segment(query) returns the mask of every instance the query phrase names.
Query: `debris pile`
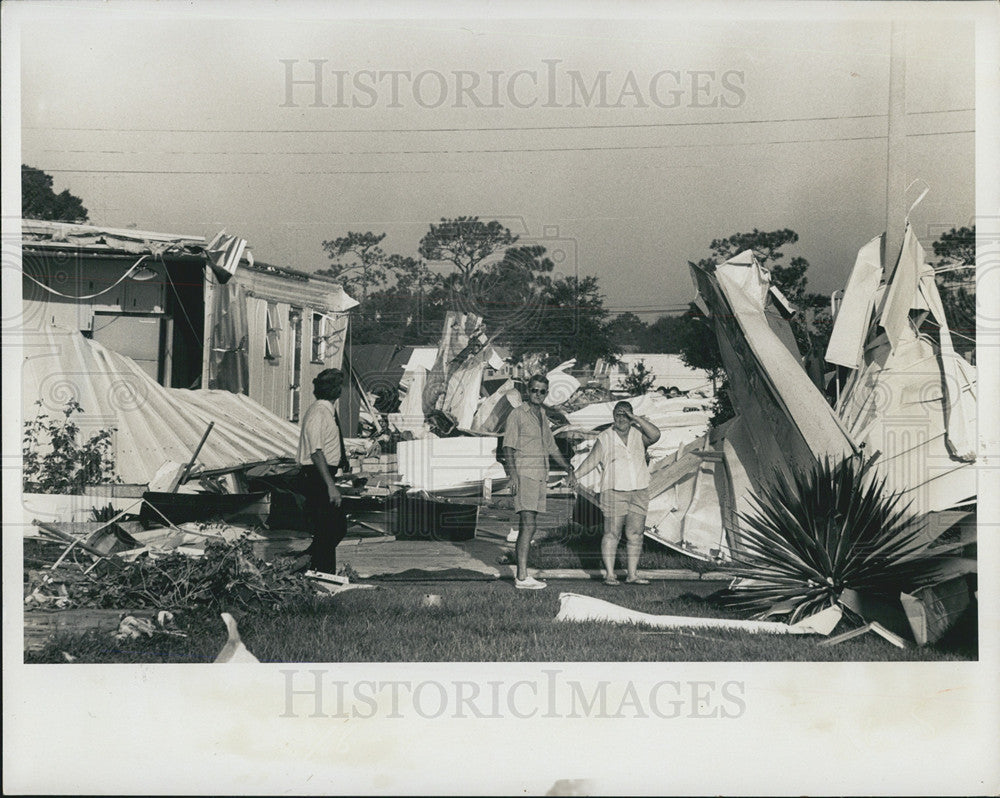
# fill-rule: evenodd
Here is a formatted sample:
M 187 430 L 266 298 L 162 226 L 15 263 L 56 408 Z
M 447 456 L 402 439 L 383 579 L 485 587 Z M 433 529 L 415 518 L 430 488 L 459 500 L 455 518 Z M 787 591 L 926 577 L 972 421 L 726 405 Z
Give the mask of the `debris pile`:
M 976 368 L 955 354 L 931 267 L 909 224 L 896 262 L 883 268 L 880 236 L 861 249 L 834 326 L 826 360 L 835 367 L 828 388 L 837 399 L 834 407 L 807 374 L 787 321 L 795 311 L 771 283 L 769 274 L 749 249 L 712 269 L 692 265 L 701 308 L 713 321 L 737 417 L 712 430 L 698 449 L 682 448 L 659 480 L 669 506 L 651 502 L 649 518 L 677 549 L 714 560 L 735 574 L 729 602 L 758 618 L 786 617 L 791 623 L 836 606 L 866 631 L 927 643 L 939 639 L 965 611 L 974 611 L 976 481 L 974 439 Z
M 88 553 L 80 560 L 74 556 L 61 557 L 49 568 L 27 570 L 25 578 L 25 608 L 146 608 L 175 610 L 201 608 L 220 610 L 226 608 L 272 610 L 303 600 L 311 600 L 316 594 L 316 588 L 304 575 L 293 572 L 292 562 L 267 563 L 254 553 L 252 537 L 243 535 L 233 541 L 215 537 L 204 539 L 203 548 L 192 550 L 179 545 L 168 551 L 151 549 L 102 556 Z
M 186 633 L 178 630 L 173 613 L 162 609 L 153 619 L 142 618 L 131 615 L 125 615 L 120 621 L 115 636 L 117 642 L 122 643 L 128 640 L 134 640 L 153 637 L 159 635 L 178 637 L 187 637 Z

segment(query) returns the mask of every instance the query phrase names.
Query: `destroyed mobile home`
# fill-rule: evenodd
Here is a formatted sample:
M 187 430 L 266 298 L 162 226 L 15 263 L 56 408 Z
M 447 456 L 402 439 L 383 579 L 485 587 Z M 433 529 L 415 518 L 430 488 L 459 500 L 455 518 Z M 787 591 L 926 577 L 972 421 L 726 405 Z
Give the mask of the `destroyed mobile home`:
M 134 231 L 125 251 L 163 272 L 180 302 L 170 253 L 198 263 L 204 338 L 199 389 L 182 388 L 197 371 L 170 322 L 181 309 L 166 293 L 157 300 L 160 350 L 155 358 L 99 333 L 111 312 L 94 306 L 48 313 L 27 351 L 24 373 L 25 419 L 44 408 L 58 413 L 70 398 L 81 408 L 80 431 L 112 430 L 114 477 L 81 497 L 28 494 L 24 501 L 34 532 L 61 545 L 58 562 L 28 585 L 27 606 L 136 606 L 177 609 L 201 597 L 216 607 L 274 606 L 306 589 L 334 592 L 346 585 L 297 576 L 289 563 L 268 563 L 253 553 L 273 529 L 305 529 L 301 498 L 292 490 L 302 385 L 320 368 L 342 365 L 350 379 L 339 404 L 348 429 L 359 435 L 346 441 L 352 468 L 342 479 L 349 517 L 356 526 L 385 536 L 457 541 L 474 539 L 480 507 L 507 494 L 506 472 L 498 457 L 506 416 L 522 402 L 521 383 L 537 366 L 509 367 L 478 315 L 449 312 L 437 350 L 387 346 L 345 347 L 348 309 L 355 304 L 339 286 L 319 285 L 311 307 L 303 307 L 304 285 L 283 286 L 293 273 L 242 265 L 243 245 L 221 254 L 192 239 L 144 239 Z M 651 480 L 646 537 L 734 576 L 725 599 L 754 617 L 741 629 L 829 635 L 842 617 L 895 641 L 935 642 L 974 601 L 975 479 L 974 461 L 975 369 L 954 353 L 932 272 L 909 228 L 898 263 L 884 271 L 880 237 L 861 250 L 834 327 L 826 360 L 833 365 L 834 408 L 806 374 L 789 326 L 790 308 L 750 251 L 707 271 L 694 269 L 699 301 L 714 325 L 738 417 L 710 429 L 711 392 L 669 397 L 658 391 L 632 399 L 636 413 L 651 419 L 662 435 L 649 452 Z M 551 390 L 545 406 L 560 446 L 576 465 L 585 458 L 599 430 L 611 423 L 614 396 L 604 386 L 580 383 L 566 363 L 548 372 Z M 169 566 L 208 556 L 232 559 L 231 585 L 244 584 L 242 605 L 207 589 L 167 590 L 142 598 L 126 592 L 137 568 L 142 583 Z M 686 620 L 597 607 L 565 593 L 558 618 L 683 626 Z M 581 481 L 577 513 L 597 525 L 596 473 Z M 117 316 L 141 319 L 122 310 L 141 300 L 125 277 Z M 110 505 L 101 528 L 78 529 L 95 505 Z M 63 577 L 78 553 L 85 580 Z M 549 489 L 562 491 L 562 473 L 552 473 Z M 100 246 L 127 246 L 105 232 Z M 936 325 L 932 335 L 921 324 L 928 315 Z

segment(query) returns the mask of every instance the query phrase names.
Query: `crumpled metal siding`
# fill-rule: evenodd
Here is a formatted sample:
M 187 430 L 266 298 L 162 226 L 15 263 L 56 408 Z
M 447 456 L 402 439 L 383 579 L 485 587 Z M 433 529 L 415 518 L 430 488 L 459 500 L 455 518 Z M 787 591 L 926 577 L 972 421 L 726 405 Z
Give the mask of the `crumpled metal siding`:
M 147 484 L 166 461 L 188 462 L 210 422 L 216 423 L 196 461 L 204 469 L 226 468 L 281 457 L 295 458 L 299 427 L 277 416 L 247 397 L 220 390 L 167 389 L 155 382 L 136 363 L 67 328 L 48 327 L 43 335 L 25 342 L 22 395 L 25 421 L 32 419 L 39 411 L 58 419 L 70 398 L 79 402 L 84 412 L 73 417 L 85 437 L 100 429 L 114 428 L 116 474 L 126 483 Z M 40 399 L 41 409 L 33 404 Z

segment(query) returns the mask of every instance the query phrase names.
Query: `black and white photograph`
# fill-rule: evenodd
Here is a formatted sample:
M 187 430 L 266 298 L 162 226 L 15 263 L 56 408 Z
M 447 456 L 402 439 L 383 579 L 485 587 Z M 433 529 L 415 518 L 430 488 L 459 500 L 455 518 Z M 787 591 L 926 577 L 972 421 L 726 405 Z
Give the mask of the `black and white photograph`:
M 994 2 L 329 3 L 13 0 L 2 3 L 3 556 L 4 792 L 15 794 L 992 795 L 1000 791 L 1000 643 L 997 461 L 1000 456 L 1000 12 Z

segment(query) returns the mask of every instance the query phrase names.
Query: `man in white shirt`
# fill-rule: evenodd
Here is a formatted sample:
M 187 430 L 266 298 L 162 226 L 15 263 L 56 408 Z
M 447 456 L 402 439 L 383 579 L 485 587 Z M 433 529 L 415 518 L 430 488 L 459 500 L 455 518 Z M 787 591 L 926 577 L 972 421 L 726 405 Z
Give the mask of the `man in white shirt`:
M 302 417 L 297 459 L 301 467 L 299 484 L 305 495 L 307 512 L 313 529 L 313 540 L 307 552 L 311 557 L 311 569 L 332 574 L 336 574 L 336 547 L 346 534 L 347 522 L 342 505 L 342 498 L 334 480 L 338 470 L 347 468 L 347 459 L 335 403 L 341 394 L 344 378 L 343 372 L 338 369 L 325 369 L 313 381 L 315 401 Z

